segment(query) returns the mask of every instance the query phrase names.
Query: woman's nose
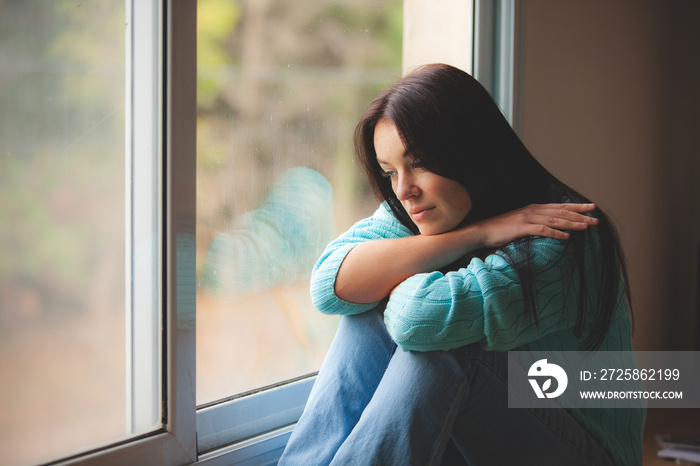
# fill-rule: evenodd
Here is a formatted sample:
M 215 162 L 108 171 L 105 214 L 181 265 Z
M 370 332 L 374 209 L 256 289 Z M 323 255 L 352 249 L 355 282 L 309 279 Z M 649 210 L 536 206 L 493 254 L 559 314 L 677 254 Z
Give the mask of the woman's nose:
M 406 200 L 411 197 L 417 195 L 419 191 L 418 187 L 413 176 L 409 175 L 405 175 L 403 176 L 399 176 L 396 187 L 395 192 L 397 198 L 401 201 Z

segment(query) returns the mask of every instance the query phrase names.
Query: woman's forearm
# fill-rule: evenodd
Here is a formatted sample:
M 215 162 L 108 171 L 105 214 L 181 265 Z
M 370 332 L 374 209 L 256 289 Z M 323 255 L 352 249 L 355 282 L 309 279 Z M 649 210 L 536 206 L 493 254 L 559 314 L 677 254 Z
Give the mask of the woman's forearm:
M 475 226 L 470 226 L 438 235 L 427 236 L 420 235 L 401 238 L 370 241 L 359 244 L 350 251 L 339 268 L 335 284 L 335 292 L 338 297 L 346 301 L 356 303 L 370 303 L 378 301 L 388 296 L 395 287 L 407 278 L 415 274 L 437 270 L 450 264 L 479 247 L 481 243 L 479 228 Z
M 595 204 L 535 204 L 438 235 L 419 235 L 392 239 L 369 241 L 357 245 L 346 256 L 337 273 L 334 288 L 337 298 L 353 303 L 373 303 L 385 298 L 396 286 L 409 277 L 419 273 L 436 271 L 450 264 L 470 252 L 483 247 L 498 247 L 525 236 L 541 236 L 564 240 L 570 236 L 564 230 L 584 230 L 599 221 L 585 214 L 595 209 Z

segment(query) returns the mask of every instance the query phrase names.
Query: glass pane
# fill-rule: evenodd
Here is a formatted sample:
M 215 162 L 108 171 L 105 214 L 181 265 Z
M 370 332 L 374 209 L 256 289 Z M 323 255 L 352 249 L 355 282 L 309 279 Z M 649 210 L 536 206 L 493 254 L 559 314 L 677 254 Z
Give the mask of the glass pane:
M 0 448 L 3 464 L 13 465 L 47 461 L 125 438 L 133 433 L 128 414 L 132 391 L 128 386 L 126 309 L 131 309 L 131 298 L 127 299 L 132 265 L 128 239 L 132 237 L 130 191 L 125 180 L 132 175 L 125 153 L 125 123 L 127 104 L 125 31 L 131 31 L 124 0 L 58 1 L 4 1 L 0 3 L 0 369 Z
M 356 123 L 373 96 L 401 74 L 402 0 L 198 0 L 197 239 L 197 403 L 204 403 L 318 370 L 338 322 L 313 310 L 308 291 L 310 270 L 328 241 L 360 218 L 371 213 L 377 205 L 353 161 L 352 135 Z

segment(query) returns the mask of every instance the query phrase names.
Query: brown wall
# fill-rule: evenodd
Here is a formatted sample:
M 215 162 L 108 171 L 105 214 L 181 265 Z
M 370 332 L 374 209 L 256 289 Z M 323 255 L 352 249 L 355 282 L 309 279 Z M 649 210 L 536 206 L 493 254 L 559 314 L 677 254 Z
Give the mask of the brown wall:
M 516 4 L 515 91 L 515 127 L 534 155 L 560 179 L 591 198 L 616 218 L 627 256 L 635 315 L 635 347 L 640 350 L 700 349 L 700 307 L 698 303 L 698 272 L 700 256 L 700 32 L 700 2 L 693 0 L 539 0 L 535 1 L 517 0 Z

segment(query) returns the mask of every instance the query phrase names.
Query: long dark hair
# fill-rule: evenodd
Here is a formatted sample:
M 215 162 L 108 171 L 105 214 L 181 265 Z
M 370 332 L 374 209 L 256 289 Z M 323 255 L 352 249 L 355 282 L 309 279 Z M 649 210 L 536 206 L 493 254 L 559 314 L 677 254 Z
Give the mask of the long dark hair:
M 586 203 L 592 202 L 554 177 L 530 153 L 513 130 L 488 92 L 470 74 L 449 65 L 435 64 L 421 67 L 391 85 L 375 98 L 355 128 L 355 150 L 377 198 L 386 202 L 398 220 L 415 234 L 420 232 L 393 192 L 390 180 L 384 177 L 377 161 L 374 145 L 374 129 L 379 120 L 386 118 L 394 123 L 410 156 L 428 170 L 461 183 L 468 190 L 473 206 L 465 221 L 471 223 L 511 211 L 535 203 L 569 202 Z M 569 279 L 578 281 L 578 308 L 575 335 L 581 340 L 586 325 L 592 321 L 594 325 L 581 344 L 581 349 L 590 350 L 598 348 L 606 337 L 617 304 L 619 287 L 623 286 L 627 300 L 631 303 L 624 256 L 615 227 L 603 211 L 598 207 L 592 214 L 600 220 L 598 225 L 583 231 L 572 231 L 566 247 L 572 249 L 574 259 Z M 530 265 L 532 237 L 515 241 L 515 254 L 502 248 L 486 249 L 474 252 L 472 256 L 484 257 L 494 253 L 502 254 L 517 272 L 525 302 L 525 314 L 537 321 L 537 304 L 533 284 L 535 276 Z M 584 254 L 585 244 L 598 244 L 596 254 Z M 597 302 L 588 302 L 589 288 L 597 291 Z M 595 277 L 586 273 L 586 269 L 596 271 Z M 590 259 L 594 264 L 585 264 Z

